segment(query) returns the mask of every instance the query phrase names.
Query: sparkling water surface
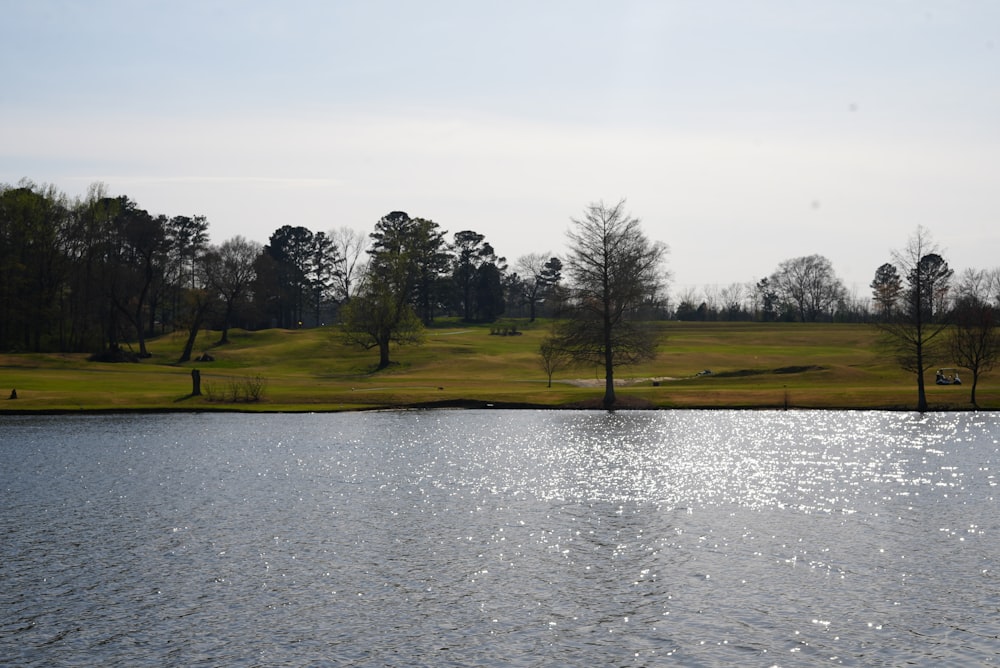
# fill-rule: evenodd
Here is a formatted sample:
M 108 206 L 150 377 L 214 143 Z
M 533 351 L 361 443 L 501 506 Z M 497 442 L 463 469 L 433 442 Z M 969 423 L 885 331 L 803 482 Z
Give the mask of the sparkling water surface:
M 1000 520 L 996 499 L 1000 413 L 954 413 L 670 411 L 666 412 L 412 411 L 301 415 L 0 416 L 0 664 L 25 666 L 321 666 L 325 665 L 526 666 L 568 665 L 616 666 L 983 665 L 1000 658 Z

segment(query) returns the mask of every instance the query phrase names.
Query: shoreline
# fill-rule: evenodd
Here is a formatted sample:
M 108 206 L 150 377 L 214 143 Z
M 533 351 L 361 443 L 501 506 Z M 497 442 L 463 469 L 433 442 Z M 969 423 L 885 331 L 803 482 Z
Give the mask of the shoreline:
M 325 414 L 385 411 L 478 410 L 595 411 L 607 412 L 626 411 L 661 412 L 676 411 L 769 411 L 773 412 L 796 411 L 829 412 L 919 412 L 912 406 L 833 406 L 759 405 L 712 405 L 660 406 L 644 401 L 624 401 L 611 408 L 605 408 L 600 397 L 591 400 L 558 405 L 525 402 L 491 401 L 475 399 L 451 399 L 435 401 L 377 405 L 368 407 L 344 408 L 284 408 L 277 406 L 273 408 L 227 407 L 120 407 L 68 409 L 64 408 L 12 409 L 0 408 L 0 417 L 14 416 L 111 415 L 222 413 L 256 415 L 281 414 Z M 991 409 L 949 406 L 939 407 L 931 406 L 925 413 L 941 413 L 998 412 Z

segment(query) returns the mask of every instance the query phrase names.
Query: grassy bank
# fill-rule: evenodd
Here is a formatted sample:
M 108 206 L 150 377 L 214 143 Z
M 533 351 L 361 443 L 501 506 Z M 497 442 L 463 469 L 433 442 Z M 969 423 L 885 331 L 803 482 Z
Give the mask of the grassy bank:
M 451 321 L 428 330 L 425 345 L 393 350 L 394 366 L 374 373 L 375 353 L 344 346 L 335 328 L 289 331 L 231 332 L 228 346 L 213 346 L 217 332 L 201 332 L 196 351 L 210 353 L 216 361 L 175 364 L 184 342 L 180 334 L 162 336 L 147 343 L 154 357 L 133 365 L 89 362 L 84 355 L 30 354 L 0 355 L 0 411 L 165 410 L 328 411 L 423 405 L 530 405 L 564 407 L 597 405 L 603 393 L 603 377 L 595 367 L 559 370 L 550 389 L 536 353 L 548 325 L 520 323 L 520 336 L 491 335 L 489 326 L 467 326 Z M 664 339 L 656 359 L 641 366 L 618 369 L 619 396 L 624 406 L 663 408 L 785 408 L 912 409 L 916 403 L 915 379 L 879 353 L 876 330 L 866 325 L 771 323 L 673 323 L 662 323 Z M 934 386 L 932 370 L 928 377 L 928 399 L 932 410 L 969 410 L 969 386 Z M 976 396 L 982 409 L 1000 410 L 1000 383 L 993 375 L 981 380 Z M 200 370 L 203 396 L 191 396 L 193 368 Z M 247 402 L 243 389 L 259 382 L 260 400 Z M 6 399 L 11 389 L 17 389 L 18 399 Z

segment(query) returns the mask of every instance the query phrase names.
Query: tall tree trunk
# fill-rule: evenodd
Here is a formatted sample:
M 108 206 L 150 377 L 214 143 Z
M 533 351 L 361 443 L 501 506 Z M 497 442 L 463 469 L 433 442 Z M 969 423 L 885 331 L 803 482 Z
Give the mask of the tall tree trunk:
M 200 311 L 195 317 L 189 330 L 187 339 L 184 348 L 180 357 L 178 363 L 186 362 L 190 360 L 197 333 L 201 326 L 203 319 L 202 314 Z
M 233 309 L 231 300 L 227 302 L 223 319 L 221 335 L 219 342 L 220 345 L 229 343 L 228 334 Z
M 917 410 L 922 413 L 927 412 L 928 408 L 925 389 L 924 372 L 924 359 L 922 342 L 918 340 L 916 346 L 916 357 L 918 393 L 918 403 Z M 918 337 L 923 335 L 918 333 Z
M 379 352 L 379 363 L 377 369 L 380 370 L 387 368 L 389 366 L 390 362 L 389 354 L 390 342 L 388 337 L 380 337 L 378 344 Z
M 614 365 L 612 342 L 612 328 L 609 318 L 605 315 L 604 330 L 604 350 L 605 372 L 605 392 L 603 404 L 606 409 L 611 409 L 616 401 L 613 371 Z

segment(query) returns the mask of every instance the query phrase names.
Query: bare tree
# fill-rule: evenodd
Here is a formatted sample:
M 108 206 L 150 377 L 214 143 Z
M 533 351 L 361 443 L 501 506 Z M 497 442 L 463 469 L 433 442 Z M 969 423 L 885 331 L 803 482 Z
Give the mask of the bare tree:
M 823 256 L 815 254 L 787 260 L 781 263 L 771 278 L 771 282 L 782 299 L 796 310 L 802 322 L 813 322 L 825 315 L 832 316 L 836 306 L 844 297 L 845 289 L 841 281 L 836 276 L 829 260 Z
M 339 270 L 334 276 L 334 289 L 336 298 L 343 302 L 347 302 L 353 296 L 359 276 L 363 275 L 366 256 L 365 252 L 368 246 L 368 237 L 362 233 L 352 228 L 344 226 L 328 231 L 328 236 L 339 250 L 338 258 L 340 263 Z
M 571 295 L 565 320 L 560 326 L 555 338 L 558 347 L 569 352 L 575 361 L 603 364 L 605 377 L 604 407 L 611 409 L 615 404 L 614 367 L 651 358 L 655 353 L 656 335 L 637 318 L 639 309 L 655 297 L 666 278 L 662 266 L 668 249 L 664 244 L 650 241 L 640 229 L 640 220 L 626 213 L 624 198 L 611 207 L 602 202 L 589 205 L 582 219 L 572 219 L 573 226 L 567 235 L 570 245 L 566 265 L 571 282 Z
M 1000 359 L 1000 314 L 991 302 L 989 272 L 968 269 L 963 275 L 958 290 L 958 296 L 952 314 L 953 327 L 949 330 L 948 345 L 952 357 L 956 364 L 969 370 L 972 374 L 970 401 L 977 408 L 976 391 L 980 376 L 994 368 Z
M 987 272 L 989 284 L 989 294 L 993 303 L 999 307 L 1000 307 L 1000 268 L 996 268 Z
M 877 324 L 884 334 L 884 343 L 901 368 L 916 374 L 918 395 L 917 411 L 925 412 L 928 408 L 923 374 L 932 366 L 947 325 L 946 314 L 939 308 L 946 298 L 952 271 L 940 254 L 928 231 L 919 226 L 904 250 L 893 253 L 895 263 L 905 276 L 907 285 L 901 296 L 901 302 L 891 318 Z
M 555 372 L 570 365 L 573 361 L 570 352 L 562 348 L 558 340 L 553 337 L 548 337 L 542 343 L 539 349 L 539 353 L 543 369 L 546 373 L 548 382 L 547 387 L 551 388 L 552 384 L 552 378 Z
M 721 303 L 721 311 L 725 319 L 730 321 L 737 320 L 744 318 L 749 311 L 746 307 L 748 289 L 746 284 L 742 283 L 731 283 L 730 285 L 720 290 L 719 295 Z

